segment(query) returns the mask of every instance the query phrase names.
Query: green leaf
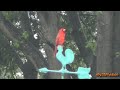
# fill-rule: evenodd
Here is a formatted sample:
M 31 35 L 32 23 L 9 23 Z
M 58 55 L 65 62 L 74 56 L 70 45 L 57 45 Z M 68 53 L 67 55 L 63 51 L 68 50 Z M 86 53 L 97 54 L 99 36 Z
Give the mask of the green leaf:
M 117 57 L 119 57 L 120 56 L 120 52 L 116 52 L 115 55 Z
M 20 46 L 19 42 L 17 41 L 16 41 L 13 43 L 14 47 L 19 48 Z
M 11 11 L 3 11 L 2 14 L 4 15 L 5 19 L 12 22 L 16 20 L 17 20 L 20 15 L 18 11 L 13 11 L 15 12 Z
M 96 11 L 96 15 L 101 15 L 102 13 L 102 11 Z
M 29 33 L 26 31 L 24 31 L 22 35 L 22 36 L 26 41 L 29 37 Z

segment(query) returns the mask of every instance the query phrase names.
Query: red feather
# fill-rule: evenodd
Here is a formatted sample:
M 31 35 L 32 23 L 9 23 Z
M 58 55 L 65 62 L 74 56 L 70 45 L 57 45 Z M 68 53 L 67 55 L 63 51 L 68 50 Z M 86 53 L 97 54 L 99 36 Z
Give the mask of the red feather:
M 57 46 L 59 45 L 63 45 L 65 41 L 65 38 L 66 34 L 64 30 L 64 28 L 61 28 L 58 33 L 55 41 L 56 44 L 55 44 L 54 57 L 56 56 L 57 50 Z

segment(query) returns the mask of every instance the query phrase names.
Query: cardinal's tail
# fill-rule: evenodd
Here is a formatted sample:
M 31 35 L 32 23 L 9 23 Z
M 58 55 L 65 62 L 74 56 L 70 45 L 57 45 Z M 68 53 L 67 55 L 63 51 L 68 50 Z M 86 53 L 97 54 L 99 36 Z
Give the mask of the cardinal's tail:
M 55 46 L 54 53 L 54 59 L 56 56 L 57 50 L 57 46 Z

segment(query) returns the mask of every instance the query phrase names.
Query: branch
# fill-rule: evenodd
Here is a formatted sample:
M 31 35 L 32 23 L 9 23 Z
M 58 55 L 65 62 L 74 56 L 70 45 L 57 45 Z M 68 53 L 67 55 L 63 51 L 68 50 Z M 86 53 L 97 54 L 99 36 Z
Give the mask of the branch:
M 14 33 L 17 32 L 17 28 L 16 27 L 6 20 L 5 20 L 4 16 L 0 13 L 0 31 L 3 32 L 8 39 L 14 41 L 18 40 L 19 41 L 20 40 L 19 37 L 21 35 Z M 37 70 L 38 68 L 38 64 L 40 64 L 40 66 L 44 66 L 42 65 L 44 64 L 40 63 L 36 63 L 36 61 L 39 61 L 38 58 L 42 58 L 40 59 L 42 63 L 43 62 L 44 58 L 43 57 L 40 53 L 39 55 L 41 55 L 41 57 L 39 56 L 38 55 L 38 54 L 34 48 L 33 50 L 34 45 L 32 45 L 31 42 L 29 42 L 30 44 L 25 44 L 27 45 L 27 49 L 24 44 L 23 46 L 22 44 L 19 46 L 22 46 L 18 49 L 21 49 L 24 53 L 25 55 L 26 53 L 26 57 L 28 57 L 31 61 L 31 62 Z M 32 57 L 30 53 L 32 53 L 34 51 L 35 56 L 36 54 L 36 58 L 35 58 L 33 54 Z M 32 47 L 31 49 L 31 44 L 32 46 Z M 35 59 L 33 59 L 34 57 Z M 30 58 L 31 57 L 31 60 Z

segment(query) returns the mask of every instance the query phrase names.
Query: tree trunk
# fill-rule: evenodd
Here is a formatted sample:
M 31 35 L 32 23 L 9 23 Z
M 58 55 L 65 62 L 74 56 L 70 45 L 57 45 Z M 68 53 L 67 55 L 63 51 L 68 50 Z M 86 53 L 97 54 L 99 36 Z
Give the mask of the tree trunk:
M 113 72 L 116 73 L 120 73 L 120 55 L 118 56 L 115 55 L 117 54 L 115 53 L 120 52 L 120 12 L 119 11 L 115 11 L 117 12 L 114 12 L 114 19 L 113 24 L 114 22 L 113 35 Z M 113 77 L 115 78 L 119 78 L 120 80 L 120 77 Z
M 98 30 L 97 43 L 97 73 L 112 73 L 112 39 L 113 23 L 113 12 L 111 11 L 112 12 L 108 11 L 104 11 L 102 15 L 98 15 L 97 20 L 98 18 L 98 25 L 97 23 L 98 27 L 97 25 Z M 99 79 L 108 78 L 112 78 L 110 77 L 96 77 Z
M 54 11 L 40 11 L 42 12 L 38 12 L 38 18 L 39 18 L 41 22 L 39 23 L 41 23 L 43 27 L 43 31 L 45 36 L 47 40 L 48 41 L 53 44 L 54 44 L 55 47 L 55 39 L 58 31 L 57 18 L 57 13 Z M 51 48 L 47 43 L 44 48 L 45 48 L 45 51 L 47 55 L 47 59 L 49 66 L 47 67 L 48 69 L 57 70 L 61 69 L 61 65 L 60 62 L 57 61 L 56 58 L 53 57 L 53 48 Z M 52 79 L 60 79 L 61 77 L 61 75 L 59 74 L 53 73 L 49 73 L 49 78 Z
M 95 65 L 96 67 L 95 62 L 96 62 L 95 59 L 96 61 L 95 57 L 90 49 L 85 48 L 86 44 L 85 45 L 86 41 L 84 35 L 80 30 L 79 32 L 80 24 L 77 13 L 76 11 L 69 11 L 68 14 L 69 19 L 73 30 L 71 35 L 72 35 L 73 38 L 76 43 L 76 45 L 77 45 L 80 52 L 80 55 L 84 60 L 87 66 L 87 67 L 91 67 L 92 68 L 91 71 L 92 76 L 95 78 L 95 72 L 96 70 L 95 67 L 96 69 Z

